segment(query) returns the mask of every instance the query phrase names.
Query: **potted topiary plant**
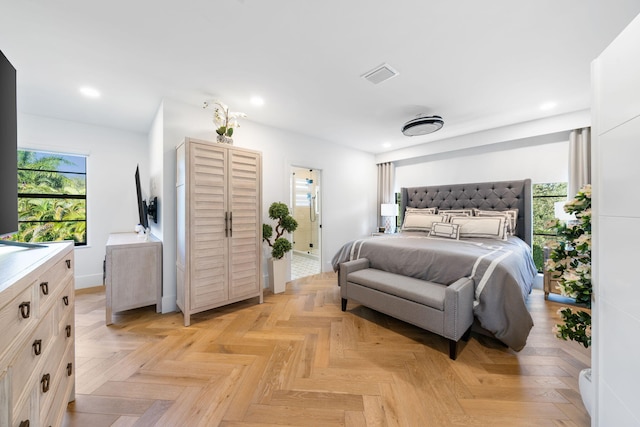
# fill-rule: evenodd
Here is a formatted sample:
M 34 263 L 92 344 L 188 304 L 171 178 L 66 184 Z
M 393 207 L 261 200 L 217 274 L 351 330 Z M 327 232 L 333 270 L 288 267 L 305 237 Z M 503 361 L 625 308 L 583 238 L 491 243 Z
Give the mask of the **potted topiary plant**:
M 292 244 L 284 235 L 286 232 L 291 233 L 296 230 L 298 224 L 296 220 L 289 214 L 289 210 L 286 204 L 279 202 L 273 202 L 269 208 L 269 218 L 276 221 L 275 232 L 276 233 L 274 237 L 274 228 L 269 224 L 263 224 L 263 239 L 270 247 L 272 256 L 269 260 L 269 276 L 270 288 L 273 293 L 282 293 L 285 289 L 287 276 L 286 271 L 288 265 L 285 258 L 286 253 L 292 249 Z
M 556 229 L 560 241 L 547 243 L 551 250 L 550 256 L 546 263 L 545 268 L 559 277 L 558 282 L 562 295 L 575 299 L 579 307 L 590 309 L 592 296 L 591 269 L 591 186 L 587 185 L 577 192 L 574 200 L 565 203 L 564 209 L 567 213 L 575 214 L 576 220 L 567 223 L 557 220 L 553 221 L 550 225 Z M 587 348 L 591 345 L 591 314 L 585 310 L 563 307 L 559 311 L 563 324 L 555 325 L 554 332 L 558 338 L 575 341 Z M 579 386 L 585 406 L 590 414 L 594 396 L 594 392 L 591 380 L 591 369 L 584 369 L 580 374 Z

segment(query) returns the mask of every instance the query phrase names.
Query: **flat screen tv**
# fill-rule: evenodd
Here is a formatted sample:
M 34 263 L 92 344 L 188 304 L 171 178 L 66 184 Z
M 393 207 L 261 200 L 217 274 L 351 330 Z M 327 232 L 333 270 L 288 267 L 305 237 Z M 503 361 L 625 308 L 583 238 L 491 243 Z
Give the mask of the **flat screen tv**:
M 143 226 L 145 230 L 149 228 L 148 217 L 147 205 L 142 196 L 139 170 L 139 166 L 136 167 L 135 178 L 137 195 L 137 199 L 139 218 L 139 225 Z
M 16 93 L 16 70 L 0 50 L 0 237 L 18 232 L 17 171 L 17 116 Z

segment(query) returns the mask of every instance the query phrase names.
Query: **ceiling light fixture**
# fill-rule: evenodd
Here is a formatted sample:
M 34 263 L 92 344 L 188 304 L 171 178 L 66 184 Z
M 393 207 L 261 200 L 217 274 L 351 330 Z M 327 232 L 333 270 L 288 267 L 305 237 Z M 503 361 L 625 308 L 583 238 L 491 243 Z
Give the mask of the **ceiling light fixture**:
M 541 104 L 539 108 L 540 110 L 545 111 L 553 109 L 558 105 L 554 102 L 547 102 L 542 104 Z
M 86 87 L 81 87 L 79 90 L 82 95 L 89 98 L 98 98 L 101 96 L 100 92 L 96 89 L 91 87 L 85 86 Z
M 263 106 L 265 102 L 264 99 L 258 96 L 252 96 L 250 100 L 251 104 L 255 106 Z
M 430 116 L 418 115 L 417 117 L 405 123 L 401 129 L 402 133 L 406 136 L 417 136 L 429 134 L 437 131 L 443 127 L 444 123 L 443 119 L 438 115 Z

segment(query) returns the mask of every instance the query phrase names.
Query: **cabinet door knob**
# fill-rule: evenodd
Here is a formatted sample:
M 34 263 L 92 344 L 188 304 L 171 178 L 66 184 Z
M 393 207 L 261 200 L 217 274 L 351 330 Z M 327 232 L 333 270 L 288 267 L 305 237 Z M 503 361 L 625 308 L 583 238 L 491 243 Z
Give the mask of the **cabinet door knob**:
M 30 302 L 22 302 L 19 306 L 21 317 L 22 315 L 22 318 L 26 319 L 30 317 Z
M 19 427 L 30 427 L 30 422 L 29 420 L 25 420 L 20 422 Z
M 34 352 L 35 355 L 37 356 L 41 354 L 42 344 L 42 340 L 40 339 L 36 339 L 33 343 L 32 345 Z
M 46 373 L 48 374 L 44 374 L 41 380 L 42 390 L 43 393 L 45 393 L 49 391 L 50 383 L 50 374 Z
M 69 338 L 71 335 L 71 325 L 66 325 L 65 329 L 66 333 L 66 337 Z
M 70 376 L 72 375 L 72 364 L 70 361 L 67 365 L 67 375 Z
M 69 300 L 68 296 L 64 295 L 62 299 L 65 306 L 68 306 L 69 304 Z
M 67 268 L 70 269 L 71 267 L 71 261 L 72 260 L 68 259 L 64 261 L 66 261 Z
M 41 290 L 43 295 L 48 295 L 48 282 L 41 282 L 40 285 Z

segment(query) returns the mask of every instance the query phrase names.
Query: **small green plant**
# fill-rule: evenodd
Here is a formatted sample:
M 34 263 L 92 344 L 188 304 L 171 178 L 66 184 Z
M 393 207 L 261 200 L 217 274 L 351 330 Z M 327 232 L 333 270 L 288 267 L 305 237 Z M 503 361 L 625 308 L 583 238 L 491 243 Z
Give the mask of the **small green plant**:
M 547 271 L 556 273 L 559 277 L 559 285 L 562 294 L 575 299 L 576 303 L 591 309 L 592 284 L 591 279 L 591 186 L 587 185 L 579 191 L 574 200 L 566 203 L 564 208 L 567 213 L 575 214 L 576 220 L 567 224 L 556 219 L 550 225 L 556 228 L 559 239 L 555 242 L 549 242 L 548 246 L 551 250 L 550 257 L 547 261 L 546 266 Z M 588 348 L 591 344 L 591 316 L 587 311 L 563 307 L 558 311 L 564 323 L 555 326 L 554 331 L 557 337 L 566 340 L 573 340 Z
M 268 224 L 263 224 L 263 239 L 272 249 L 272 257 L 276 259 L 282 259 L 286 253 L 292 249 L 291 243 L 287 238 L 283 236 L 285 232 L 291 233 L 297 229 L 298 223 L 290 214 L 286 204 L 279 202 L 273 202 L 269 209 L 269 218 L 276 221 L 275 233 L 276 232 L 275 238 L 273 235 L 274 230 L 272 226 Z

